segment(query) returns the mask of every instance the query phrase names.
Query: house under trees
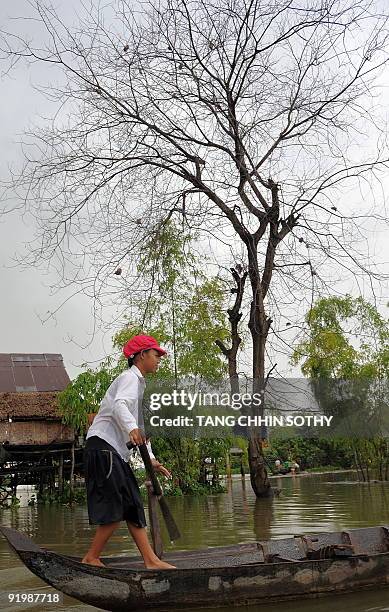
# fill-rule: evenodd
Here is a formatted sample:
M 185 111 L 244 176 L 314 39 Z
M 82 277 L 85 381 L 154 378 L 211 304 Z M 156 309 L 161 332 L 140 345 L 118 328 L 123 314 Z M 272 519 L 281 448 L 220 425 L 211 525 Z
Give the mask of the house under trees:
M 37 484 L 41 492 L 45 489 L 54 490 L 56 485 L 62 491 L 64 478 L 73 477 L 76 460 L 78 454 L 75 450 L 75 437 L 73 429 L 62 424 L 57 403 L 58 393 L 66 387 L 70 381 L 60 354 L 0 354 L 0 486 L 6 487 L 15 496 L 18 484 Z

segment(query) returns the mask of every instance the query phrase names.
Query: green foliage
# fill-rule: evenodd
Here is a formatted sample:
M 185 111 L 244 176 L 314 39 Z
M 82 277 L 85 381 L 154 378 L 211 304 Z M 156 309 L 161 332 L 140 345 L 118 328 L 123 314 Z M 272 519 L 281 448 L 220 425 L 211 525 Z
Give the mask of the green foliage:
M 225 456 L 231 445 L 231 439 L 202 439 L 198 440 L 185 438 L 158 438 L 153 439 L 153 449 L 156 456 L 172 473 L 173 479 L 164 485 L 164 491 L 169 495 L 190 494 L 202 495 L 211 492 L 215 493 L 222 491 L 223 487 L 219 488 L 219 483 L 207 484 L 199 482 L 202 465 L 205 457 L 209 457 L 216 463 L 217 475 L 225 466 Z
M 382 417 L 382 408 L 387 400 L 388 392 L 389 358 L 389 320 L 382 317 L 375 307 L 361 297 L 353 298 L 348 295 L 342 298 L 338 297 L 323 298 L 318 301 L 306 316 L 307 330 L 306 338 L 296 347 L 292 359 L 293 364 L 302 363 L 302 372 L 313 379 L 313 386 L 317 400 L 324 412 L 337 412 L 347 417 L 350 435 L 354 434 L 353 426 L 357 421 L 364 426 L 374 422 L 376 431 Z M 373 438 L 360 438 L 353 436 L 332 441 L 334 449 L 346 449 L 364 481 L 370 478 L 370 469 L 378 470 L 380 477 L 387 479 L 389 472 L 389 454 L 386 440 L 377 436 Z
M 174 483 L 184 493 L 192 493 L 198 481 L 200 462 L 198 441 L 192 439 L 180 437 L 174 438 L 165 438 L 157 437 L 152 440 L 154 454 L 158 457 L 159 461 L 165 465 L 172 472 Z
M 224 467 L 226 455 L 229 450 L 233 444 L 233 436 L 229 436 L 224 438 L 202 438 L 199 442 L 199 449 L 200 457 L 203 459 L 207 457 L 210 457 L 219 463 Z
M 274 468 L 274 461 L 279 458 L 282 462 L 294 460 L 299 464 L 301 469 L 319 469 L 325 466 L 333 465 L 340 469 L 347 469 L 353 467 L 353 453 L 348 444 L 343 443 L 339 440 L 323 439 L 313 439 L 307 438 L 296 437 L 292 438 L 272 439 L 270 447 L 266 449 L 265 456 L 271 467 Z
M 373 305 L 365 301 L 362 297 L 354 298 L 348 295 L 344 297 L 322 298 L 314 305 L 305 318 L 307 326 L 306 339 L 295 348 L 292 357 L 292 364 L 302 363 L 301 369 L 304 375 L 314 378 L 341 378 L 345 379 L 366 377 L 373 378 L 388 376 L 389 372 L 389 321 L 383 318 Z M 352 339 L 360 342 L 358 347 L 353 346 Z
M 227 365 L 215 343 L 216 340 L 226 341 L 231 335 L 226 323 L 226 311 L 224 300 L 223 284 L 218 278 L 205 280 L 198 286 L 194 288 L 193 294 L 186 307 L 182 312 L 182 317 L 179 322 L 177 343 L 178 359 L 178 369 L 181 374 L 199 376 L 204 379 L 220 379 L 227 371 Z
M 214 340 L 227 341 L 230 334 L 226 316 L 225 290 L 222 281 L 218 278 L 207 277 L 200 270 L 192 249 L 194 237 L 184 232 L 170 220 L 162 226 L 157 236 L 143 245 L 137 271 L 150 286 L 149 291 L 140 298 L 133 299 L 139 323 L 128 317 L 126 327 L 118 331 L 113 338 L 113 345 L 118 351 L 118 360 L 115 366 L 109 359 L 96 370 L 88 369 L 77 377 L 59 396 L 59 404 L 64 423 L 73 427 L 82 435 L 86 430 L 88 413 L 97 412 L 101 401 L 107 389 L 115 377 L 128 366 L 122 352 L 122 346 L 133 336 L 139 334 L 153 335 L 168 351 L 168 356 L 162 359 L 158 372 L 150 381 L 146 389 L 145 400 L 161 380 L 173 383 L 187 377 L 211 380 L 219 379 L 228 371 L 225 360 Z M 226 449 L 230 441 L 209 440 L 205 442 L 187 438 L 173 439 L 154 438 L 153 443 L 154 454 L 174 473 L 175 480 L 166 487 L 171 494 L 186 493 L 203 493 L 210 488 L 199 483 L 199 475 L 202 459 L 205 452 L 221 465 L 224 460 Z
M 192 247 L 197 236 L 188 232 L 186 233 L 171 220 L 170 220 L 161 225 L 159 232 L 142 246 L 142 252 L 138 264 L 138 272 L 144 276 L 151 279 L 154 284 L 156 291 L 162 299 L 166 298 L 171 295 L 171 290 L 177 288 L 177 282 L 183 289 L 185 278 L 184 273 L 192 270 L 196 273 L 197 268 L 196 263 L 196 258 L 192 251 Z
M 158 381 L 169 379 L 173 382 L 176 373 L 179 380 L 188 376 L 209 380 L 220 379 L 226 372 L 225 360 L 215 343 L 217 339 L 226 341 L 230 334 L 226 318 L 225 292 L 222 281 L 217 278 L 207 278 L 200 270 L 192 251 L 193 237 L 183 231 L 171 221 L 162 226 L 157 238 L 143 245 L 138 271 L 150 282 L 151 289 L 147 297 L 137 302 L 138 310 L 143 313 L 144 326 L 139 326 L 128 320 L 128 326 L 114 336 L 114 346 L 120 349 L 127 340 L 135 334 L 144 333 L 155 336 L 168 351 L 168 356 L 163 359 L 157 374 L 147 386 L 146 396 L 154 391 L 154 386 Z M 204 448 L 203 441 L 188 438 L 172 439 L 154 438 L 152 442 L 154 452 L 161 462 L 169 468 L 175 476 L 173 482 L 164 484 L 167 494 L 202 494 L 209 488 L 199 483 L 199 475 Z M 218 456 L 219 441 L 215 440 L 209 454 Z
M 85 433 L 87 426 L 87 414 L 98 411 L 100 403 L 113 380 L 120 373 L 122 364 L 113 368 L 109 359 L 96 370 L 88 369 L 79 375 L 58 396 L 59 409 L 62 416 L 63 423 L 72 427 L 81 434 Z
M 143 325 L 136 324 L 133 320 L 128 320 L 127 327 L 116 334 L 114 338 L 114 346 L 119 348 L 133 335 L 141 333 L 155 336 L 168 350 L 168 357 L 163 359 L 157 375 L 157 379 L 174 377 L 176 372 L 178 377 L 195 376 L 205 379 L 218 379 L 228 371 L 225 360 L 214 340 L 226 341 L 230 334 L 226 316 L 225 290 L 222 281 L 215 277 L 207 277 L 201 269 L 193 252 L 194 237 L 186 233 L 171 220 L 162 226 L 157 236 L 142 246 L 142 253 L 138 265 L 138 271 L 150 285 L 147 295 L 134 301 L 135 307 L 143 321 Z M 202 269 L 205 262 L 202 256 Z
M 42 493 L 37 493 L 36 499 L 35 498 L 27 505 L 35 505 L 35 501 L 39 505 L 43 505 L 62 504 L 66 505 L 75 503 L 84 504 L 86 501 L 86 492 L 85 488 L 74 487 L 72 492 L 69 482 L 64 483 L 63 491 L 44 489 Z

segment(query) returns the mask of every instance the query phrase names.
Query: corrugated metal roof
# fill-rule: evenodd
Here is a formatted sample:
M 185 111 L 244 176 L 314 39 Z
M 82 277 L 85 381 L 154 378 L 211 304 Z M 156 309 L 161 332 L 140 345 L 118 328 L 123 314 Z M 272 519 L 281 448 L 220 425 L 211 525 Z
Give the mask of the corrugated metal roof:
M 5 392 L 38 392 L 61 391 L 69 384 L 70 379 L 64 367 L 62 355 L 58 354 L 0 354 L 0 393 Z

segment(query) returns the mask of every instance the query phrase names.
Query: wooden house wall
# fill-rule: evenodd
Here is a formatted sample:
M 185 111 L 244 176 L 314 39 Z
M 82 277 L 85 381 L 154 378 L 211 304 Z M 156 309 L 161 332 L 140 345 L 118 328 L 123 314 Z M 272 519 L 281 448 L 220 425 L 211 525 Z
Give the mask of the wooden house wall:
M 0 445 L 7 441 L 12 445 L 46 445 L 54 442 L 72 442 L 74 439 L 74 429 L 63 425 L 57 421 L 32 421 L 12 422 L 4 421 L 0 423 Z

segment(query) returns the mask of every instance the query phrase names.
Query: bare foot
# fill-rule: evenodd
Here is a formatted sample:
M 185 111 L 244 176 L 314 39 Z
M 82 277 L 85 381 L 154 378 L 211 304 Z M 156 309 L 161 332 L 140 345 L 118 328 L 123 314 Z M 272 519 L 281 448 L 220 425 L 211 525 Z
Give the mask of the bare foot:
M 156 559 L 156 560 L 145 562 L 145 565 L 147 569 L 159 570 L 159 569 L 163 570 L 168 569 L 177 569 L 176 566 L 172 565 L 157 558 Z
M 84 557 L 81 562 L 85 564 L 87 564 L 99 567 L 106 567 L 101 561 L 100 559 L 96 558 Z

